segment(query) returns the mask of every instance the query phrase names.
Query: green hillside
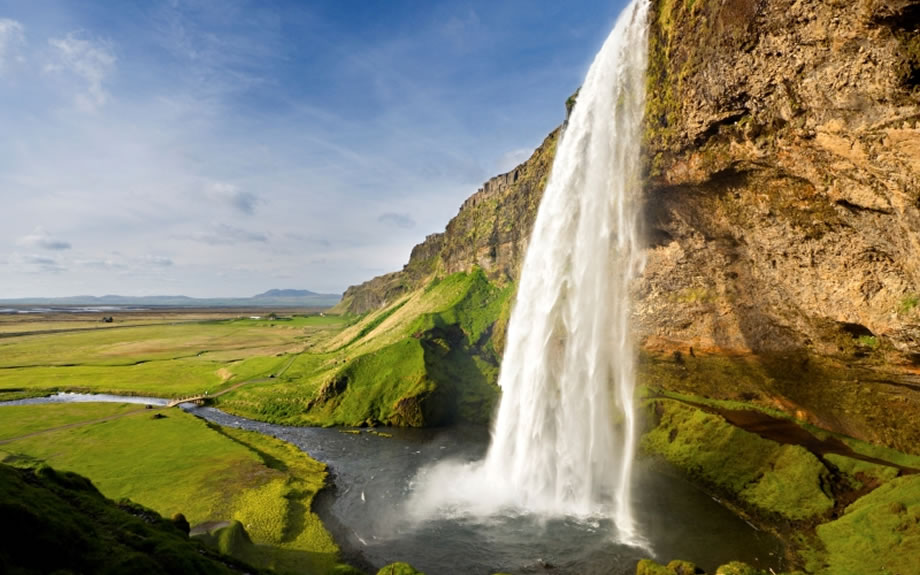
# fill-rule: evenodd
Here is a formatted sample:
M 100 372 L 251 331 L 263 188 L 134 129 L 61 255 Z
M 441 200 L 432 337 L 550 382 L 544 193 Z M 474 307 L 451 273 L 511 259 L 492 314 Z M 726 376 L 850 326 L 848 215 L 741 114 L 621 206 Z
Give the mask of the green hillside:
M 457 420 L 488 422 L 497 393 L 496 381 L 500 361 L 498 349 L 503 338 L 497 332 L 500 318 L 507 318 L 513 291 L 512 284 L 500 286 L 488 280 L 480 269 L 432 280 L 423 287 L 407 294 L 382 309 L 363 316 L 334 336 L 302 353 L 282 376 L 270 382 L 251 384 L 221 398 L 219 406 L 229 411 L 263 420 L 304 425 L 395 425 L 417 427 L 446 424 Z

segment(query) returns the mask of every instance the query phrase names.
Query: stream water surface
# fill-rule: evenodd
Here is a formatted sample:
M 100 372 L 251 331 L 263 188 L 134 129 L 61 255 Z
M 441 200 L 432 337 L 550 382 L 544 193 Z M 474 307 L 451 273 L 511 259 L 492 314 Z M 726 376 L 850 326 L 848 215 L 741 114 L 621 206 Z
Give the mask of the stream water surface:
M 616 543 L 616 528 L 608 519 L 545 519 L 531 515 L 508 514 L 474 518 L 445 511 L 434 517 L 420 517 L 408 505 L 419 471 L 436 462 L 447 460 L 474 461 L 482 458 L 490 442 L 487 429 L 476 427 L 456 427 L 430 430 L 386 429 L 387 438 L 368 431 L 279 426 L 241 418 L 210 407 L 188 407 L 189 412 L 215 423 L 260 432 L 292 443 L 330 467 L 334 484 L 317 499 L 317 510 L 342 547 L 345 559 L 365 569 L 378 568 L 393 561 L 405 561 L 430 575 L 451 574 L 528 573 L 633 575 L 637 559 L 652 557 L 664 562 L 677 558 L 690 560 L 711 572 L 719 565 L 736 559 L 780 571 L 783 547 L 778 539 L 747 524 L 671 470 L 638 462 L 633 471 L 636 487 L 633 496 L 636 526 L 648 543 L 648 550 Z M 68 401 L 108 401 L 162 404 L 161 399 L 69 394 L 7 403 L 44 403 Z

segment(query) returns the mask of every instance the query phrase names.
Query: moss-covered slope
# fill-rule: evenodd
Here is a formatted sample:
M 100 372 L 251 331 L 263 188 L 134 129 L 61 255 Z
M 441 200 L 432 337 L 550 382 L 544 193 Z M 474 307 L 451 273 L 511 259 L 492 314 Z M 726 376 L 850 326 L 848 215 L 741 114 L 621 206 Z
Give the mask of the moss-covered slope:
M 818 575 L 853 575 L 871 573 L 917 573 L 916 559 L 920 544 L 920 457 L 879 448 L 846 438 L 832 437 L 812 426 L 801 426 L 791 419 L 774 421 L 774 427 L 759 413 L 736 411 L 741 404 L 717 401 L 698 404 L 701 398 L 655 396 L 645 400 L 647 429 L 640 442 L 645 457 L 661 458 L 680 468 L 719 499 L 757 525 L 780 536 L 787 542 L 786 573 L 796 569 Z M 645 560 L 637 566 L 638 575 L 668 575 L 697 572 L 679 560 L 664 566 Z M 746 565 L 735 563 L 719 567 L 717 575 L 767 575 Z
M 61 572 L 111 574 L 209 574 L 254 573 L 253 569 L 233 560 L 208 551 L 188 538 L 188 523 L 164 520 L 157 513 L 126 500 L 116 503 L 103 497 L 86 478 L 72 473 L 55 471 L 51 468 L 19 469 L 0 464 L 0 572 L 16 575 Z
M 274 382 L 249 386 L 221 399 L 222 408 L 244 415 L 276 422 L 313 425 L 389 425 L 419 427 L 441 425 L 457 421 L 488 422 L 497 393 L 496 381 L 499 363 L 497 326 L 509 314 L 513 285 L 491 282 L 481 268 L 460 272 L 441 278 L 430 279 L 424 286 L 406 294 L 382 309 L 365 315 L 315 351 L 302 354 L 301 361 L 309 365 L 309 370 L 295 369 Z

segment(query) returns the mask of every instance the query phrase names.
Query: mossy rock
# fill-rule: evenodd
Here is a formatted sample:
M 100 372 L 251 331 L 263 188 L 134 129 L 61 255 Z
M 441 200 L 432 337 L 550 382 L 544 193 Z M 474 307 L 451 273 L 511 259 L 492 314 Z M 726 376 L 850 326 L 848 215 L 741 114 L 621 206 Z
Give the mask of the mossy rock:
M 768 572 L 757 569 L 743 562 L 733 562 L 721 566 L 716 570 L 715 575 L 768 575 Z
M 657 399 L 645 403 L 657 425 L 642 437 L 641 446 L 646 453 L 660 456 L 686 471 L 690 475 L 734 499 L 742 505 L 762 515 L 794 520 L 815 519 L 830 511 L 835 501 L 825 490 L 829 482 L 829 471 L 813 454 L 799 446 L 779 444 L 733 426 L 718 416 L 673 400 Z
M 636 575 L 694 575 L 704 573 L 694 563 L 682 560 L 672 560 L 666 565 L 662 565 L 652 560 L 645 559 L 638 562 L 636 570 Z
M 245 561 L 254 561 L 256 552 L 254 544 L 241 522 L 233 520 L 207 532 L 194 535 L 193 538 L 200 541 L 209 547 L 223 554 Z
M 920 476 L 912 475 L 891 480 L 849 506 L 842 517 L 817 527 L 817 534 L 824 548 L 824 553 L 816 553 L 808 567 L 810 571 L 828 575 L 860 575 L 870 573 L 885 573 L 898 574 L 917 573 L 920 554 Z
M 224 574 L 257 571 L 234 560 L 203 549 L 197 542 L 192 541 L 171 521 L 151 510 L 127 500 L 117 503 L 103 497 L 88 479 L 73 473 L 56 471 L 48 467 L 37 469 L 18 469 L 0 464 L 0 534 L 0 571 L 14 573 L 97 573 L 101 574 L 172 573 Z
M 356 353 L 320 386 L 307 406 L 307 420 L 311 424 L 356 426 L 377 424 L 404 427 L 426 427 L 444 425 L 459 421 L 487 423 L 498 396 L 497 379 L 499 359 L 490 339 L 493 328 L 508 306 L 512 290 L 509 286 L 499 287 L 488 280 L 481 269 L 466 273 L 460 273 L 432 281 L 419 291 L 383 310 L 356 327 L 356 332 L 345 344 L 345 349 L 354 348 Z
M 863 488 L 868 483 L 882 484 L 893 479 L 899 475 L 898 467 L 877 464 L 836 454 L 827 454 L 824 459 L 837 468 L 844 476 L 850 487 L 854 489 Z
M 377 573 L 377 575 L 423 575 L 425 574 L 415 569 L 409 564 L 402 562 L 396 562 L 388 565 L 380 569 Z

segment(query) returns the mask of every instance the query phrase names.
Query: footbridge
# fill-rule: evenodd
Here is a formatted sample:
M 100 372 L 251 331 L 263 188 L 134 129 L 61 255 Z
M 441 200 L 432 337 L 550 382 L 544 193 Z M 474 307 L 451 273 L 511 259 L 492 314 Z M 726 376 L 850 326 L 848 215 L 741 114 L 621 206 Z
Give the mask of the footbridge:
M 181 404 L 186 403 L 194 403 L 198 405 L 205 405 L 212 396 L 208 395 L 195 395 L 181 398 L 177 398 L 169 401 L 166 407 L 169 408 L 175 407 Z

